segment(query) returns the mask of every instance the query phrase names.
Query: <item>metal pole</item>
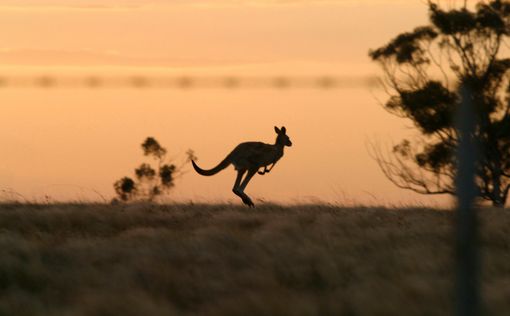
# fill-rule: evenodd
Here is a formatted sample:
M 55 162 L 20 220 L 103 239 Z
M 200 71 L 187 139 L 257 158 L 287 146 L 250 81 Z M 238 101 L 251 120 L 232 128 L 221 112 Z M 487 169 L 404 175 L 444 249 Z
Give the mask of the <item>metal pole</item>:
M 462 101 L 457 114 L 457 126 L 459 138 L 459 143 L 457 155 L 457 168 L 456 183 L 457 203 L 456 226 L 456 316 L 476 316 L 480 315 L 479 265 L 477 219 L 474 203 L 477 193 L 475 178 L 477 154 L 477 148 L 474 137 L 476 125 L 476 119 L 472 89 L 470 89 L 468 84 L 463 84 L 460 89 L 460 94 Z

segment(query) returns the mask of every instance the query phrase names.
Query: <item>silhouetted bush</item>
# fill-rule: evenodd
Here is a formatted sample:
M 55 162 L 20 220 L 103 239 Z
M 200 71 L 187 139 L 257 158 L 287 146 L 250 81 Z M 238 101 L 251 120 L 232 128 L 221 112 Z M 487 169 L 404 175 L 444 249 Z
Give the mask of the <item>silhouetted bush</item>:
M 123 177 L 123 178 L 115 182 L 114 185 L 115 190 L 118 196 L 122 201 L 126 201 L 131 199 L 131 197 L 135 195 L 136 190 L 136 186 L 134 181 L 131 178 L 127 177 Z
M 182 167 L 192 159 L 196 159 L 194 153 L 191 149 L 186 152 L 186 157 L 182 163 L 178 167 L 171 161 L 166 161 L 166 156 L 167 152 L 166 148 L 162 147 L 156 139 L 152 137 L 148 137 L 141 145 L 144 155 L 152 158 L 157 162 L 157 167 L 153 167 L 148 163 L 142 163 L 135 171 L 136 181 L 129 177 L 124 177 L 115 182 L 114 186 L 117 197 L 115 201 L 119 200 L 124 202 L 133 201 L 154 201 L 157 197 L 169 192 L 171 188 L 175 185 L 174 181 L 183 174 Z

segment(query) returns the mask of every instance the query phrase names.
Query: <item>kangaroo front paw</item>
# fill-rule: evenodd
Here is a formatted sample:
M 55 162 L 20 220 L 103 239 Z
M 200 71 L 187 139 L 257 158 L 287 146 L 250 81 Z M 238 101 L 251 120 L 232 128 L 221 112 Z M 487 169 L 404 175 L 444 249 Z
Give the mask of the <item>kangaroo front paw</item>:
M 261 170 L 257 171 L 258 174 L 263 175 L 270 172 L 270 169 L 267 169 L 267 167 L 264 167 L 264 170 L 260 171 Z

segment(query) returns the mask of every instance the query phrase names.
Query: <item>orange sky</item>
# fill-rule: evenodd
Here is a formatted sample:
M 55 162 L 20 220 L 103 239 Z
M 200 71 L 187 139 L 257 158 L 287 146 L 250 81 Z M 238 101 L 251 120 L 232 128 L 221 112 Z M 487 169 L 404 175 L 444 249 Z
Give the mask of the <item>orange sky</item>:
M 12 189 L 31 199 L 40 199 L 47 194 L 54 199 L 97 199 L 96 191 L 108 197 L 113 197 L 112 182 L 125 175 L 131 175 L 133 168 L 143 160 L 139 146 L 145 137 L 154 136 L 176 156 L 193 147 L 203 167 L 212 167 L 238 143 L 247 140 L 274 141 L 273 125 L 286 125 L 294 145 L 269 175 L 255 177 L 246 190 L 256 199 L 286 202 L 320 200 L 343 203 L 400 204 L 415 203 L 440 204 L 444 199 L 424 197 L 394 188 L 384 177 L 367 153 L 366 142 L 375 138 L 391 142 L 411 133 L 410 123 L 391 116 L 378 105 L 377 97 L 384 97 L 380 92 L 361 87 L 326 91 L 309 89 L 278 91 L 256 89 L 237 91 L 210 89 L 185 91 L 112 89 L 98 90 L 74 89 L 33 89 L 1 88 L 0 145 L 4 150 L 0 160 L 0 189 Z M 378 74 L 378 69 L 367 57 L 368 49 L 378 47 L 397 34 L 426 22 L 426 5 L 421 0 L 395 1 L 305 1 L 219 0 L 215 1 L 181 0 L 108 0 L 94 1 L 4 0 L 0 6 L 0 72 L 5 75 L 115 74 L 268 75 L 333 75 L 357 77 Z M 172 195 L 176 200 L 237 201 L 230 191 L 235 174 L 232 168 L 212 178 L 203 178 L 190 171 L 180 179 Z

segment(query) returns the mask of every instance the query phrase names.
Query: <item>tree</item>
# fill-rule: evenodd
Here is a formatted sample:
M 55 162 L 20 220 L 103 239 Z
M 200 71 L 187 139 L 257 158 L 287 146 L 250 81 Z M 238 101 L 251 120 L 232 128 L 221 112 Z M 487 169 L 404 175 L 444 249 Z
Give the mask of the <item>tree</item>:
M 404 139 L 387 154 L 377 146 L 374 147 L 375 158 L 386 177 L 398 187 L 424 194 L 455 194 L 454 179 L 456 166 L 455 151 L 459 142 L 459 136 L 455 127 L 455 114 L 460 101 L 457 91 L 462 84 L 469 87 L 476 114 L 476 128 L 473 136 L 480 149 L 476 171 L 476 182 L 479 197 L 492 202 L 494 206 L 504 207 L 510 188 L 510 82 L 509 77 L 510 59 L 501 57 L 503 44 L 510 34 L 510 2 L 495 0 L 480 2 L 474 6 L 468 6 L 465 0 L 463 6 L 445 9 L 432 1 L 428 2 L 430 24 L 399 35 L 384 46 L 369 52 L 370 57 L 380 65 L 384 73 L 383 82 L 389 97 L 384 106 L 390 113 L 411 120 L 421 135 L 414 140 Z
M 159 196 L 169 192 L 171 188 L 175 185 L 174 180 L 183 174 L 182 170 L 185 164 L 196 158 L 193 151 L 191 149 L 186 152 L 186 158 L 180 166 L 177 166 L 170 161 L 166 161 L 167 150 L 163 147 L 152 137 L 148 137 L 141 145 L 144 155 L 151 157 L 157 162 L 157 166 L 155 170 L 149 163 L 142 163 L 135 171 L 136 181 L 128 177 L 124 177 L 114 183 L 114 187 L 119 200 L 124 201 L 143 200 L 152 201 Z

